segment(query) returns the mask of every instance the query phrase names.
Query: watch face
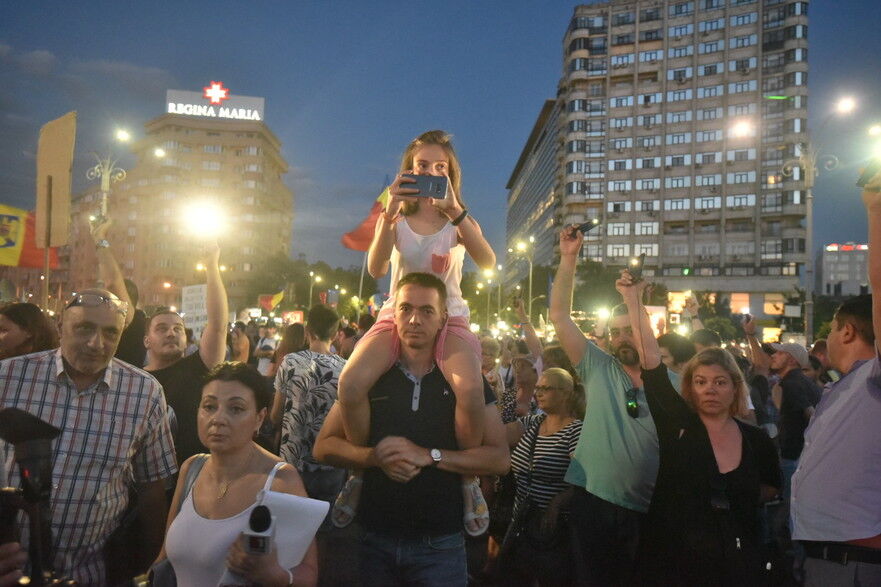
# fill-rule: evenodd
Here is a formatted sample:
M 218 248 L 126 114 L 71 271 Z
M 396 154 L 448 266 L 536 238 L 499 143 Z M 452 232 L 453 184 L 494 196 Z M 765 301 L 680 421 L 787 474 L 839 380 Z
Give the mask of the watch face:
M 441 459 L 441 451 L 438 449 L 433 449 L 429 452 L 431 457 L 435 462 L 439 462 Z

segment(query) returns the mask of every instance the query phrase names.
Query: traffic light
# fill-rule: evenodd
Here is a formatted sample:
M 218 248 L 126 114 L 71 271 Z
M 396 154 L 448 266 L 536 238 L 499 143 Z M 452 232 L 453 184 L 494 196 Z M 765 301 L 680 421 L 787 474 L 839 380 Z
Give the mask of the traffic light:
M 682 275 L 685 276 L 690 276 L 692 271 L 691 268 L 687 267 L 682 269 Z

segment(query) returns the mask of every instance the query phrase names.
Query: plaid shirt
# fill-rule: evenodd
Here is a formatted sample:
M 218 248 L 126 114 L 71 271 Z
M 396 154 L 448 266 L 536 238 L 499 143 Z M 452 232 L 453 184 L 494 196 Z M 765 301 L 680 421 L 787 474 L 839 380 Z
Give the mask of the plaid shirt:
M 128 503 L 128 487 L 131 482 L 145 483 L 165 479 L 177 472 L 174 447 L 166 416 L 167 409 L 162 388 L 152 376 L 115 358 L 105 371 L 104 377 L 87 389 L 78 391 L 65 372 L 60 349 L 0 360 L 0 408 L 15 407 L 31 413 L 61 430 L 61 434 L 53 442 L 52 528 L 56 571 L 74 579 L 80 584 L 97 585 L 106 582 L 102 549 L 117 526 Z M 0 440 L 0 455 L 3 459 L 0 480 L 6 486 L 18 487 L 20 482 L 12 446 Z M 26 544 L 28 530 L 24 527 L 21 541 Z

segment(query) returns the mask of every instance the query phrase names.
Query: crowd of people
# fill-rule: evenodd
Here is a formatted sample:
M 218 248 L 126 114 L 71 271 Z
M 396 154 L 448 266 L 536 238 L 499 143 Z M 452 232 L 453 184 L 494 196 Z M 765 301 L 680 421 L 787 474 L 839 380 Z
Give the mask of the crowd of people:
M 372 276 L 392 275 L 391 295 L 377 315 L 351 324 L 323 303 L 309 309 L 304 325 L 230 323 L 216 244 L 206 250 L 207 319 L 196 342 L 178 313 L 166 309 L 148 316 L 138 308 L 137 288 L 121 274 L 106 239 L 110 220 L 99 218 L 92 227 L 99 261 L 95 287 L 73 293 L 56 323 L 33 304 L 16 303 L 0 308 L 0 408 L 18 408 L 59 429 L 52 456 L 50 568 L 82 585 L 122 585 L 149 570 L 154 585 L 219 585 L 233 572 L 239 585 L 880 585 L 881 581 L 881 371 L 876 343 L 881 313 L 870 295 L 846 300 L 836 311 L 829 336 L 808 349 L 796 343 L 762 344 L 754 317 L 742 323 L 747 345 L 723 345 L 718 334 L 702 326 L 696 300 L 686 306 L 694 333 L 656 335 L 644 305 L 647 281 L 624 270 L 615 285 L 622 298 L 601 330 L 585 334 L 571 316 L 575 277 L 584 236 L 571 226 L 562 230 L 549 310 L 557 340 L 542 343 L 521 303 L 515 304 L 523 335 L 501 339 L 472 334 L 460 286 L 466 255 L 479 266 L 494 266 L 495 256 L 461 197 L 461 169 L 448 134 L 431 130 L 407 146 L 368 254 Z M 328 514 L 299 562 L 288 567 L 284 552 L 253 553 L 242 534 L 248 519 L 271 491 L 327 502 Z M 15 585 L 32 571 L 29 528 L 19 517 L 16 537 L 0 545 L 0 585 Z M 869 275 L 873 287 L 881 282 L 881 173 L 863 191 L 870 232 Z M 420 198 L 408 174 L 446 176 L 449 185 L 444 199 Z M 12 442 L 0 442 L 2 487 L 23 484 Z

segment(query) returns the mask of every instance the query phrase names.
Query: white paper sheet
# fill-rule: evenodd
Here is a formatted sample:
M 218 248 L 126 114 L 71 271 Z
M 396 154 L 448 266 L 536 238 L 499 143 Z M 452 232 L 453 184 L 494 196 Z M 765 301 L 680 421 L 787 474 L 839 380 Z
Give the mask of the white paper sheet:
M 309 546 L 329 509 L 329 503 L 324 501 L 301 497 L 273 491 L 264 491 L 258 501 L 269 508 L 271 515 L 276 518 L 275 537 L 279 564 L 284 568 L 290 569 L 301 563 Z

